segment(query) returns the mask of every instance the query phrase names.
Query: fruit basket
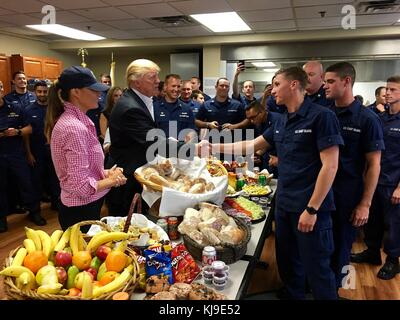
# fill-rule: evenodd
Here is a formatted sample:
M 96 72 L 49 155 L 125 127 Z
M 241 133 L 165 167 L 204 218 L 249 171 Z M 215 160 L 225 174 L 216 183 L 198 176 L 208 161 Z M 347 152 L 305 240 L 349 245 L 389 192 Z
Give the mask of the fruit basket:
M 55 230 L 51 236 L 41 230 L 36 230 L 25 228 L 27 235 L 23 245 L 18 247 L 10 252 L 0 273 L 4 278 L 4 288 L 8 299 L 17 300 L 111 300 L 116 292 L 126 292 L 130 295 L 134 291 L 139 279 L 139 267 L 135 252 L 127 246 L 128 234 L 111 232 L 110 228 L 101 221 L 92 221 L 83 221 L 72 226 L 65 231 Z M 98 235 L 91 237 L 81 233 L 80 226 L 97 224 L 104 230 Z M 39 260 L 27 259 L 34 251 L 36 255 L 46 257 L 46 264 L 36 265 L 37 271 L 33 266 Z M 116 276 L 117 272 L 108 270 L 109 266 L 116 267 L 116 256 L 125 258 L 120 264 L 120 275 Z M 71 249 L 71 259 L 69 263 L 62 267 L 63 259 L 58 257 L 61 251 L 66 257 L 69 252 L 68 243 Z M 87 252 L 83 255 L 89 255 L 90 260 L 90 267 L 83 265 L 89 262 L 83 259 L 78 259 L 82 252 Z M 114 274 L 114 279 L 108 275 L 104 282 L 94 280 L 99 280 L 100 272 L 103 272 L 103 278 L 108 274 Z M 79 292 L 77 284 L 80 280 L 82 285 L 80 295 L 71 295 L 72 291 Z M 90 270 L 95 259 L 99 270 L 92 276 L 94 271 Z M 61 268 L 65 273 L 64 283 L 60 281 Z M 120 241 L 112 249 L 108 244 L 113 241 Z M 106 246 L 110 248 L 106 254 L 99 250 Z M 106 257 L 103 261 L 99 258 L 101 253 Z M 51 277 L 56 277 L 54 282 L 50 284 Z M 74 287 L 67 287 L 71 282 Z M 109 262 L 105 261 L 110 257 Z M 74 272 L 74 279 L 71 278 Z

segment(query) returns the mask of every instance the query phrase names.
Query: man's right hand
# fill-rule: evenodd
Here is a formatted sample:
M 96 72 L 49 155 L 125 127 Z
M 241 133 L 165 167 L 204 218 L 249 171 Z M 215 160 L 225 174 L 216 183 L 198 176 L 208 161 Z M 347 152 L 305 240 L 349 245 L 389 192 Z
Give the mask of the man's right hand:
M 211 145 L 209 141 L 207 140 L 201 140 L 199 143 L 195 144 L 195 154 L 201 158 L 206 158 L 210 156 L 211 152 Z
M 377 103 L 376 108 L 379 112 L 384 112 L 385 110 L 385 108 L 383 104 L 378 104 Z
M 220 124 L 216 121 L 213 121 L 208 123 L 208 128 L 211 129 L 218 129 L 219 125 Z
M 272 166 L 277 167 L 278 165 L 278 157 L 276 156 L 270 155 L 269 164 L 269 166 Z

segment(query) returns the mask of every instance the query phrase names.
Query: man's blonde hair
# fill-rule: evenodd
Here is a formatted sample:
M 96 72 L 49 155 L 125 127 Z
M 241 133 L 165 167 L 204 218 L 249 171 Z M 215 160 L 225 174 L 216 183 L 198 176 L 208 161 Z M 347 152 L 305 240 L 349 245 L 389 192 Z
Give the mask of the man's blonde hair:
M 133 61 L 129 64 L 129 65 L 126 70 L 126 77 L 128 85 L 129 85 L 130 81 L 136 80 L 141 78 L 145 74 L 153 71 L 160 72 L 160 68 L 157 64 L 150 60 L 144 59 L 138 59 Z

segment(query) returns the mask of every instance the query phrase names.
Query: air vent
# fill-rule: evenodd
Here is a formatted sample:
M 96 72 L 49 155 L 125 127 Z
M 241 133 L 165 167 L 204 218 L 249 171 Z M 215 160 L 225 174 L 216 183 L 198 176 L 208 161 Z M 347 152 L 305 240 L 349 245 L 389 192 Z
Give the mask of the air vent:
M 147 19 L 151 23 L 160 27 L 179 27 L 196 25 L 197 24 L 194 20 L 187 16 L 182 15 L 180 16 L 175 16 L 159 17 L 155 17 Z
M 360 14 L 379 14 L 396 13 L 399 11 L 400 7 L 400 0 L 384 0 L 382 1 L 370 1 L 360 2 L 357 6 L 357 13 Z

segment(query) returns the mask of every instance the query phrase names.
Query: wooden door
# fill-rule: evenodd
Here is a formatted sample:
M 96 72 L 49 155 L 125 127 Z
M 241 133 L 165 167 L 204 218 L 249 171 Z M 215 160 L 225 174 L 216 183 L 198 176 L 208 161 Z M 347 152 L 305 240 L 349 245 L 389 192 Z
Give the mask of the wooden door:
M 0 81 L 2 81 L 4 89 L 4 94 L 8 94 L 11 90 L 11 75 L 10 62 L 10 58 L 6 56 L 0 55 Z

